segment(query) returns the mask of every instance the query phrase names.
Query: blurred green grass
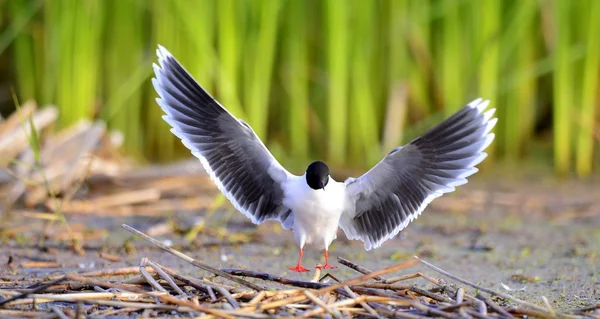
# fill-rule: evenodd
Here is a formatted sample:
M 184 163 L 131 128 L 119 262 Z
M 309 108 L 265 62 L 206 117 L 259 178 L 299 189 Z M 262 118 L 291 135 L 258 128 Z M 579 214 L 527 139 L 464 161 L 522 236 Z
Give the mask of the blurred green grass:
M 301 171 L 309 160 L 320 159 L 362 170 L 376 163 L 393 145 L 400 145 L 478 96 L 490 99 L 498 111 L 497 139 L 485 166 L 500 158 L 518 163 L 531 154 L 533 139 L 544 140 L 550 131 L 555 173 L 563 176 L 575 172 L 581 177 L 589 176 L 594 170 L 599 95 L 600 53 L 600 5 L 595 0 L 485 0 L 326 0 L 288 1 L 269 0 L 118 0 L 0 0 L 0 64 L 9 65 L 8 85 L 16 87 L 21 102 L 32 97 L 43 104 L 54 103 L 60 108 L 62 127 L 86 116 L 106 119 L 110 127 L 126 133 L 126 151 L 148 159 L 163 161 L 188 155 L 163 122 L 150 82 L 157 43 L 166 46 L 185 66 L 230 112 L 245 119 L 285 165 Z

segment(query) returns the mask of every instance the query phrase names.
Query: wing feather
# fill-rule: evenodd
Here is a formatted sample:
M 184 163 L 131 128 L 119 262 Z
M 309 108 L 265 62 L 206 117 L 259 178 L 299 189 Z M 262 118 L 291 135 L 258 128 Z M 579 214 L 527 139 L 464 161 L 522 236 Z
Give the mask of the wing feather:
M 359 239 L 364 241 L 367 250 L 378 247 L 385 241 L 396 235 L 421 213 L 430 202 L 445 193 L 454 191 L 455 187 L 468 183 L 466 178 L 477 172 L 476 166 L 488 155 L 483 151 L 493 142 L 494 134 L 489 133 L 496 123 L 497 119 L 492 119 L 494 109 L 484 112 L 490 102 L 477 99 L 405 146 L 394 149 L 380 162 L 368 172 L 359 178 L 345 181 L 349 204 L 340 221 L 340 225 L 349 239 Z
M 249 125 L 234 117 L 203 89 L 165 48 L 160 45 L 157 51 L 159 65 L 153 64 L 155 75 L 152 82 L 159 96 L 157 102 L 164 112 L 163 119 L 172 127 L 171 132 L 182 140 L 183 144 L 199 159 L 205 169 L 217 186 L 237 209 L 257 224 L 270 219 L 279 220 L 286 229 L 292 227 L 289 208 L 283 204 L 284 194 L 281 185 L 292 175 L 280 165 L 256 135 Z

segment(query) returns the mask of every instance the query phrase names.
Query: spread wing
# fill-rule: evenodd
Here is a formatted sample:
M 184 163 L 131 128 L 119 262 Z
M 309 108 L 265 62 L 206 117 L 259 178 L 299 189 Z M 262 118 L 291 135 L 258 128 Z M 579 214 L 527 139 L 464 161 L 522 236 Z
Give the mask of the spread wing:
M 368 172 L 356 180 L 352 178 L 345 181 L 349 207 L 341 217 L 340 226 L 348 238 L 363 240 L 367 250 L 378 247 L 385 241 L 396 235 L 421 213 L 431 201 L 445 193 L 454 191 L 455 187 L 467 183 L 466 178 L 477 171 L 476 165 L 480 163 L 487 155 L 484 151 L 494 139 L 494 134 L 490 132 L 498 120 L 492 119 L 495 109 L 484 112 L 490 102 L 477 99 L 421 136 L 415 139 L 405 146 L 394 149 L 381 161 Z
M 157 52 L 159 65 L 153 64 L 155 76 L 152 80 L 155 89 L 160 97 L 157 102 L 165 113 L 163 119 L 172 126 L 171 132 L 181 139 L 184 145 L 196 156 L 219 189 L 237 209 L 257 224 L 270 219 L 278 220 L 286 228 L 292 227 L 291 211 L 282 204 L 284 195 L 281 184 L 292 175 L 279 164 L 260 140 L 248 124 L 235 118 L 200 86 L 192 77 L 166 49 L 159 45 Z

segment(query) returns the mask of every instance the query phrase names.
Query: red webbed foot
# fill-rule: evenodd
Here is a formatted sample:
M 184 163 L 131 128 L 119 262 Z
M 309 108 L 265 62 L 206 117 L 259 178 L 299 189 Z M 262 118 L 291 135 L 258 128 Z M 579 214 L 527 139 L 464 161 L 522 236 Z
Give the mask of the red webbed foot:
M 318 265 L 316 265 L 315 268 L 322 269 L 336 269 L 337 267 L 338 266 L 333 266 L 329 264 L 322 265 L 320 264 Z
M 311 271 L 307 269 L 302 266 L 301 264 L 303 253 L 303 251 L 301 247 L 299 251 L 299 256 L 297 265 L 295 267 L 291 267 L 288 269 L 297 272 L 307 272 Z
M 298 265 L 293 267 L 289 267 L 289 271 L 290 270 L 297 272 L 309 272 L 310 270 L 306 268 L 305 269 L 302 265 L 298 264 Z
M 325 265 L 321 265 L 321 264 L 315 266 L 315 268 L 320 269 L 336 269 L 337 267 L 338 266 L 333 266 L 329 264 L 328 255 L 328 250 L 325 250 L 324 254 L 325 260 Z

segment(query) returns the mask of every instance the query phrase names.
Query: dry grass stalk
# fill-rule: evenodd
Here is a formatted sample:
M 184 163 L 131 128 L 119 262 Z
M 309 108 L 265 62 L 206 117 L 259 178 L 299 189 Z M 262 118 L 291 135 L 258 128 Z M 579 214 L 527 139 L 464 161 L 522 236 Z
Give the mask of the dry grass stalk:
M 503 317 L 510 318 L 524 315 L 541 318 L 568 317 L 552 309 L 516 308 L 503 308 L 481 294 L 474 297 L 467 294 L 464 288 L 455 289 L 445 286 L 440 290 L 440 281 L 429 277 L 434 283 L 434 289 L 427 289 L 413 285 L 401 285 L 367 281 L 400 269 L 404 269 L 415 264 L 416 259 L 349 280 L 334 284 L 293 280 L 257 272 L 252 272 L 261 280 L 287 285 L 315 285 L 310 288 L 250 290 L 230 293 L 234 288 L 196 278 L 186 277 L 143 257 L 139 267 L 126 268 L 97 272 L 89 272 L 88 275 L 117 278 L 125 274 L 139 275 L 145 271 L 153 271 L 154 275 L 140 277 L 146 286 L 134 286 L 99 280 L 79 275 L 67 275 L 20 292 L 15 289 L 1 289 L 0 295 L 7 296 L 0 304 L 7 309 L 0 309 L 0 315 L 4 314 L 22 317 L 44 317 L 41 313 L 34 311 L 21 311 L 14 308 L 34 304 L 48 304 L 54 317 L 72 317 L 79 312 L 82 316 L 86 315 L 82 304 L 96 305 L 102 308 L 94 308 L 93 316 L 98 318 L 115 315 L 136 313 L 149 315 L 151 310 L 155 315 L 177 313 L 181 315 L 187 314 L 201 318 L 269 318 L 273 316 L 313 317 L 328 316 L 335 318 L 360 317 L 392 317 L 413 319 L 434 317 L 449 318 L 467 317 L 480 318 L 489 318 L 494 316 L 488 309 Z M 86 291 L 61 294 L 43 293 L 48 289 L 60 283 L 58 279 L 90 287 L 101 287 L 109 290 L 97 292 Z M 581 314 L 595 310 L 596 306 L 573 311 Z M 207 287 L 213 287 L 221 297 L 211 296 Z M 227 272 L 243 275 L 243 272 L 230 270 Z M 384 293 L 380 290 L 393 291 L 393 294 Z M 417 275 L 409 278 L 419 278 L 423 276 Z M 66 302 L 73 306 L 65 307 Z M 385 296 L 371 294 L 376 292 Z M 453 298 L 445 297 L 444 293 Z
M 203 264 L 184 254 L 165 245 L 159 241 L 127 225 L 123 224 L 122 227 L 127 230 L 144 239 L 148 241 L 154 245 L 170 253 L 177 257 L 190 263 L 195 266 L 204 270 L 228 279 L 257 291 L 263 290 L 261 287 L 246 281 L 233 276 L 222 271 L 207 265 Z

